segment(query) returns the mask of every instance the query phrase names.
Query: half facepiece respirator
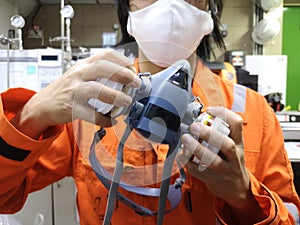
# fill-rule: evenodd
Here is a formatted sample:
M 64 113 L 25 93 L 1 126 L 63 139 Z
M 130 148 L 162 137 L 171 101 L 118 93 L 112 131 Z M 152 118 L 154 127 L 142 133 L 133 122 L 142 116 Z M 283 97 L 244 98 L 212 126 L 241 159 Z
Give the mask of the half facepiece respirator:
M 191 90 L 191 78 L 190 64 L 185 60 L 180 60 L 171 66 L 154 75 L 147 73 L 138 74 L 141 80 L 141 87 L 138 89 L 122 87 L 122 90 L 133 97 L 133 102 L 129 107 L 121 108 L 117 108 L 110 106 L 106 109 L 104 113 L 109 109 L 109 113 L 111 117 L 116 117 L 122 114 L 125 115 L 125 121 L 127 125 L 118 147 L 117 157 L 115 170 L 113 176 L 108 173 L 97 159 L 95 151 L 95 146 L 105 134 L 103 128 L 96 133 L 92 144 L 89 158 L 92 166 L 99 179 L 109 191 L 109 196 L 106 209 L 106 213 L 103 224 L 110 224 L 115 204 L 117 199 L 133 209 L 137 213 L 143 216 L 152 216 L 157 215 L 157 224 L 163 224 L 164 214 L 177 207 L 181 199 L 181 187 L 185 179 L 185 174 L 182 166 L 179 166 L 180 176 L 174 184 L 170 185 L 170 179 L 173 165 L 176 160 L 176 155 L 181 148 L 180 138 L 183 133 L 189 132 L 189 126 L 195 121 L 199 121 L 199 115 L 203 106 L 198 98 L 194 97 Z M 128 137 L 133 130 L 137 131 L 140 135 L 152 142 L 170 145 L 163 168 L 161 188 L 148 188 L 133 186 L 121 181 L 123 166 L 123 148 Z M 120 186 L 128 191 L 145 196 L 159 197 L 158 211 L 153 211 L 137 204 L 117 191 Z M 105 107 L 99 100 L 92 99 L 88 102 L 100 113 Z M 167 199 L 171 204 L 171 209 L 165 209 Z M 223 128 L 222 122 L 217 126 Z

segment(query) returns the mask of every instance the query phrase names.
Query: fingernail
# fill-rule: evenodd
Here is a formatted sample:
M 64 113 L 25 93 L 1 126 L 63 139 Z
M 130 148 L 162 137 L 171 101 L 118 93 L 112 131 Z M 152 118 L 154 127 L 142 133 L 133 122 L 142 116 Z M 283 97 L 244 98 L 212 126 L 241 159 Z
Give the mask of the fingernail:
M 137 71 L 135 66 L 133 65 L 129 67 L 131 68 L 129 69 L 133 70 L 134 73 L 137 74 Z
M 141 80 L 138 76 L 134 75 L 134 78 L 132 82 L 126 85 L 127 87 L 134 88 L 139 88 L 141 85 Z
M 141 79 L 137 76 L 135 74 L 134 79 L 132 83 L 133 87 L 138 88 L 140 87 L 141 83 Z
M 187 134 L 182 137 L 182 141 L 183 145 L 184 153 L 187 157 L 192 155 L 194 153 L 190 150 L 193 139 L 191 135 Z
M 126 95 L 124 99 L 124 105 L 130 105 L 132 102 L 132 98 L 130 96 Z
M 197 123 L 196 123 L 192 124 L 192 126 L 190 127 L 190 131 L 194 134 L 198 136 L 199 136 L 201 129 L 200 125 Z
M 192 152 L 187 149 L 184 148 L 183 151 L 184 156 L 188 158 L 191 158 L 193 154 Z
M 192 140 L 193 142 L 193 137 L 192 139 L 191 135 L 184 135 L 182 138 L 183 143 L 186 144 L 191 144 Z

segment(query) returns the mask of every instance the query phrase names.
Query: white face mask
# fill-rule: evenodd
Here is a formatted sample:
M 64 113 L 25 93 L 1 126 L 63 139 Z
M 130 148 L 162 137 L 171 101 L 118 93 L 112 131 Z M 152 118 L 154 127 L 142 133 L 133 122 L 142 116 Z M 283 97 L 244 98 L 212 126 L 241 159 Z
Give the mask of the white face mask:
M 150 61 L 161 67 L 167 67 L 181 59 L 187 59 L 196 49 L 205 35 L 209 34 L 213 29 L 213 21 L 210 14 L 191 5 L 184 0 L 159 0 L 144 8 L 134 12 L 129 12 L 129 16 L 127 26 L 128 33 L 135 38 L 141 50 Z

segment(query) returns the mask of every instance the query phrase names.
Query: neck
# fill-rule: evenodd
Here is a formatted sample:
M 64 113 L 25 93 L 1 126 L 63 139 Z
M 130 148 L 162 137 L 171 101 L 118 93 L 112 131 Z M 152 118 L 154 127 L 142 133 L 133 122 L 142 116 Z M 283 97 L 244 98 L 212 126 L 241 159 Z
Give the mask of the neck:
M 140 72 L 150 72 L 152 75 L 161 71 L 166 68 L 164 68 L 159 66 L 153 63 L 144 55 L 142 51 L 139 50 L 139 68 Z M 190 64 L 191 68 L 191 73 L 194 78 L 197 62 L 197 56 L 194 52 L 187 60 Z

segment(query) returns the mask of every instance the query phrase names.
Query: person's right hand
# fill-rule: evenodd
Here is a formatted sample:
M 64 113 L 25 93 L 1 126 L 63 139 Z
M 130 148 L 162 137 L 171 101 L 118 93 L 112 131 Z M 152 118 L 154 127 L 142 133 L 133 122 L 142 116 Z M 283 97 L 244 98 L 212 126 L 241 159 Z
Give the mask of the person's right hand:
M 95 111 L 87 102 L 89 98 L 96 98 L 104 102 L 112 104 L 121 107 L 131 104 L 132 99 L 123 93 L 107 87 L 96 81 L 97 78 L 106 78 L 127 85 L 129 84 L 134 87 L 139 87 L 140 83 L 140 79 L 136 76 L 134 67 L 131 61 L 120 53 L 110 49 L 104 49 L 101 53 L 86 59 L 80 61 L 68 70 L 67 70 L 63 76 L 49 85 L 31 98 L 12 121 L 13 125 L 23 133 L 31 137 L 36 138 L 48 127 L 66 123 L 78 118 L 91 122 L 104 127 L 113 125 L 115 121 Z

